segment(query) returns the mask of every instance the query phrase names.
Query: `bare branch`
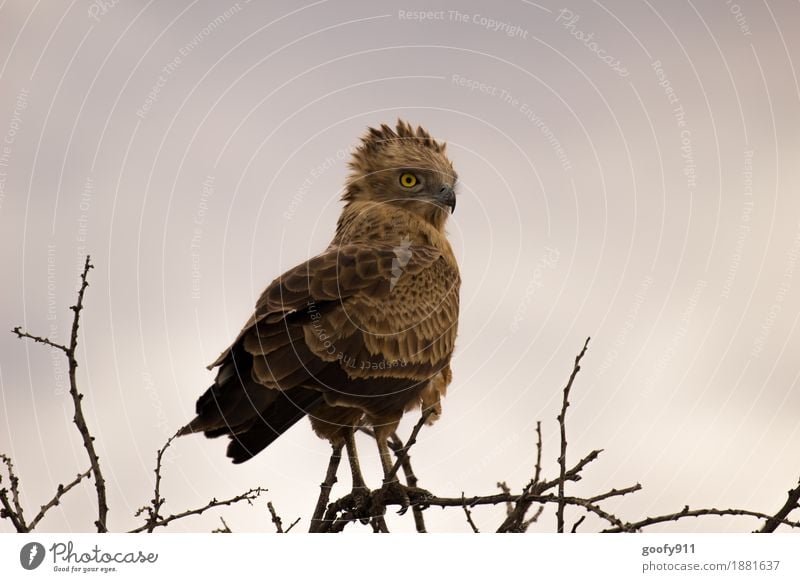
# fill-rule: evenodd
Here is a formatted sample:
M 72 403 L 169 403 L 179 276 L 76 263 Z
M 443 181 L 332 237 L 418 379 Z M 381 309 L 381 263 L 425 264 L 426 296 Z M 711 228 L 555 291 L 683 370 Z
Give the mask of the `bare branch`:
M 537 421 L 536 425 L 537 439 L 536 452 L 537 450 L 536 462 L 534 476 L 534 483 L 538 483 L 541 477 L 541 470 L 542 448 L 543 448 L 542 444 L 541 421 Z
M 558 494 L 560 498 L 564 498 L 564 489 L 566 473 L 566 451 L 567 447 L 566 430 L 566 412 L 569 405 L 569 396 L 574 380 L 580 369 L 580 362 L 587 349 L 590 338 L 587 338 L 582 350 L 575 359 L 573 370 L 567 384 L 563 390 L 563 398 L 561 412 L 557 418 L 560 429 L 560 455 L 558 459 L 560 470 L 560 474 L 558 482 Z M 564 533 L 564 510 L 565 504 L 563 501 L 558 504 L 557 513 L 557 529 L 558 533 Z
M 254 500 L 267 491 L 267 489 L 258 487 L 247 491 L 234 497 L 224 500 L 213 499 L 203 507 L 189 510 L 160 519 L 154 524 L 148 523 L 127 532 L 130 533 L 139 533 L 152 530 L 158 527 L 164 527 L 168 525 L 172 522 L 193 515 L 199 515 L 213 508 L 232 505 L 244 501 L 251 505 Z
M 636 492 L 642 489 L 642 486 L 638 483 L 634 485 L 626 488 L 620 489 L 615 488 L 605 493 L 597 495 L 586 500 L 592 503 L 596 503 L 603 500 L 613 497 L 626 495 L 630 493 Z
M 9 492 L 6 488 L 0 489 L 0 502 L 3 506 L 3 510 L 0 513 L 0 517 L 10 519 L 16 530 L 21 533 L 29 530 L 24 518 L 24 513 L 19 496 L 19 480 L 14 471 L 13 464 L 10 457 L 4 454 L 0 454 L 0 459 L 6 465 L 9 480 L 11 499 L 7 498 Z M 0 476 L 0 482 L 3 480 Z
M 22 331 L 20 325 L 11 330 L 19 339 L 29 339 L 33 341 L 53 348 L 61 351 L 68 355 L 69 351 L 67 347 L 61 344 L 56 343 L 47 338 L 33 335 L 26 332 Z
M 278 515 L 271 501 L 267 503 L 267 505 L 269 511 L 273 522 L 276 528 L 276 533 L 285 533 L 289 531 L 288 529 L 284 532 L 282 524 L 282 519 Z M 289 530 L 299 521 L 299 517 L 295 522 L 290 525 Z
M 409 451 L 406 448 L 405 454 L 402 458 L 401 463 L 408 487 L 414 488 L 418 488 L 418 480 L 413 470 Z M 417 504 L 412 507 L 412 512 L 415 523 L 415 528 L 418 533 L 427 533 L 423 510 Z M 400 459 L 400 451 L 405 450 L 405 445 L 395 432 L 390 436 L 389 444 L 396 456 Z
M 392 468 L 385 476 L 384 481 L 386 483 L 390 482 L 396 475 L 403 461 L 407 456 L 410 449 L 416 442 L 417 437 L 421 429 L 433 411 L 433 409 L 428 409 L 423 411 L 418 422 L 414 427 L 404 447 L 396 452 L 398 458 Z
M 689 506 L 685 506 L 681 511 L 670 514 L 654 517 L 649 517 L 636 522 L 623 524 L 602 531 L 606 533 L 634 532 L 655 524 L 678 520 L 689 517 L 695 517 L 712 515 L 721 516 L 731 515 L 732 516 L 749 516 L 767 520 L 776 520 L 780 524 L 787 525 L 793 528 L 800 528 L 800 522 L 796 522 L 762 513 L 743 509 L 715 509 L 717 508 L 690 510 Z
M 18 327 L 11 330 L 20 338 L 26 338 L 59 350 L 65 353 L 68 361 L 68 371 L 70 388 L 69 392 L 73 402 L 74 410 L 73 421 L 81 435 L 84 447 L 88 455 L 94 480 L 98 503 L 98 517 L 95 523 L 98 532 L 107 532 L 107 517 L 108 509 L 105 482 L 100 468 L 99 459 L 94 446 L 94 438 L 91 434 L 85 419 L 81 404 L 83 397 L 77 386 L 77 370 L 78 364 L 76 356 L 78 344 L 78 333 L 80 325 L 80 314 L 83 308 L 83 302 L 86 289 L 88 285 L 88 271 L 94 267 L 88 254 L 81 275 L 81 281 L 76 304 L 70 307 L 74 314 L 71 329 L 69 346 L 62 345 L 45 338 L 32 335 Z
M 522 522 L 522 531 L 525 532 L 529 527 L 533 523 L 537 522 L 539 517 L 540 517 L 544 510 L 544 505 L 540 505 L 534 515 Z
M 87 278 L 89 270 L 93 268 L 89 254 L 86 257 L 76 304 L 70 308 L 74 313 L 69 346 L 67 353 L 69 368 L 70 393 L 74 406 L 74 421 L 80 433 L 92 467 L 98 503 L 98 518 L 95 524 L 99 533 L 107 532 L 107 518 L 108 508 L 106 494 L 105 481 L 100 466 L 99 459 L 94 446 L 94 438 L 90 432 L 84 416 L 81 403 L 83 396 L 78 390 L 76 373 L 78 365 L 76 356 L 80 315 L 83 305 L 83 301 L 88 282 Z
M 211 534 L 212 533 L 233 533 L 229 526 L 228 525 L 225 521 L 223 517 L 220 516 L 220 520 L 222 524 L 222 527 L 212 530 Z
M 88 477 L 92 473 L 92 469 L 89 469 L 83 473 L 78 474 L 71 482 L 66 485 L 59 484 L 56 492 L 54 496 L 49 502 L 42 506 L 40 510 L 28 527 L 28 531 L 32 531 L 44 517 L 47 512 L 53 507 L 59 505 L 61 498 L 74 487 L 80 483 L 83 479 Z
M 480 533 L 480 531 L 477 527 L 472 518 L 471 512 L 466 503 L 466 499 L 462 490 L 462 507 L 465 513 L 468 522 L 474 533 Z
M 798 486 L 788 492 L 786 503 L 770 518 L 758 532 L 761 533 L 773 533 L 780 524 L 784 523 L 789 514 L 800 507 L 800 481 L 798 481 Z
M 579 527 L 583 522 L 586 518 L 586 514 L 585 514 L 579 518 L 573 525 L 571 529 L 571 533 L 576 533 Z
M 320 493 L 310 524 L 309 533 L 321 532 L 323 524 L 323 517 L 330 498 L 331 491 L 334 485 L 338 481 L 336 476 L 342 455 L 343 442 L 337 445 L 332 445 L 333 450 L 330 459 L 325 479 L 320 486 Z
M 160 514 L 160 510 L 166 500 L 161 495 L 162 468 L 163 456 L 165 452 L 177 435 L 177 433 L 167 440 L 157 454 L 156 467 L 154 471 L 155 475 L 154 488 L 154 494 L 150 505 L 139 510 L 138 515 L 144 512 L 148 514 L 146 531 L 151 534 L 161 518 Z
M 497 487 L 501 489 L 501 491 L 511 497 L 511 491 L 509 487 L 505 481 L 497 483 Z M 507 517 L 511 516 L 514 509 L 514 504 L 510 501 L 506 501 L 506 513 Z

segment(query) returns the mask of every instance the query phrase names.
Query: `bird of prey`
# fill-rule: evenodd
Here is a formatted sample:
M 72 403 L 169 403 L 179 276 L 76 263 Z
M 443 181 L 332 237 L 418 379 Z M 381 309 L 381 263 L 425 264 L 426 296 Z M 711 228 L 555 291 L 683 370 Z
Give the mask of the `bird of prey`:
M 227 454 L 235 463 L 248 461 L 306 415 L 317 435 L 347 449 L 355 488 L 366 488 L 356 454 L 354 432 L 360 426 L 374 429 L 386 480 L 393 465 L 387 442 L 405 412 L 420 406 L 431 421 L 441 414 L 440 400 L 452 378 L 450 366 L 458 324 L 460 276 L 457 262 L 446 236 L 445 222 L 456 206 L 456 174 L 446 154 L 446 144 L 435 141 L 426 130 L 399 120 L 396 127 L 369 128 L 353 155 L 342 198 L 344 204 L 332 242 L 322 253 L 284 273 L 272 282 L 260 296 L 254 312 L 234 341 L 209 367 L 218 369 L 215 381 L 197 401 L 196 416 L 179 434 L 202 432 L 208 437 L 230 436 Z

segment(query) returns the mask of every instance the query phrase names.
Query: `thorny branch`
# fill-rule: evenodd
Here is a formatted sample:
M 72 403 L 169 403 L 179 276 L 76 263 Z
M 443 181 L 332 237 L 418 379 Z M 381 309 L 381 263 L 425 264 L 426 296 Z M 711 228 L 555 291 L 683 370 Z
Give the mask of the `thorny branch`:
M 319 532 L 322 525 L 322 519 L 329 501 L 332 488 L 337 480 L 336 476 L 341 459 L 342 454 L 343 442 L 332 446 L 332 452 L 324 481 L 320 484 L 320 494 L 310 524 L 309 533 Z
M 798 486 L 788 492 L 786 503 L 770 518 L 758 532 L 761 533 L 772 533 L 782 523 L 786 523 L 785 521 L 789 514 L 796 509 L 800 508 L 800 481 L 798 481 Z
M 402 453 L 402 460 L 401 464 L 406 480 L 406 484 L 409 488 L 416 489 L 418 486 L 418 480 L 412 467 L 410 455 L 407 447 L 395 432 L 391 436 L 389 442 L 390 447 L 399 459 Z M 423 510 L 418 506 L 412 506 L 412 512 L 415 523 L 415 528 L 418 533 L 427 533 Z
M 60 504 L 61 497 L 92 473 L 92 469 L 89 469 L 83 473 L 78 474 L 73 480 L 66 485 L 59 484 L 56 492 L 54 496 L 51 500 L 41 507 L 39 512 L 30 523 L 28 531 L 32 531 L 44 517 L 47 512 L 52 508 Z
M 20 501 L 19 481 L 10 458 L 0 453 L 0 460 L 5 464 L 10 489 L 0 487 L 0 519 L 9 519 L 17 532 L 30 532 L 40 523 L 50 509 L 60 504 L 62 497 L 82 481 L 93 474 L 97 499 L 98 515 L 95 525 L 99 533 L 108 532 L 107 521 L 108 509 L 105 483 L 94 443 L 95 439 L 89 430 L 82 406 L 84 396 L 78 388 L 77 373 L 78 362 L 76 357 L 81 313 L 83 309 L 85 293 L 88 286 L 88 272 L 94 267 L 88 254 L 81 274 L 76 304 L 70 307 L 73 313 L 69 345 L 63 345 L 48 338 L 32 335 L 18 326 L 11 331 L 20 339 L 29 339 L 35 342 L 63 352 L 68 360 L 70 395 L 74 408 L 73 421 L 80 434 L 91 465 L 89 469 L 65 485 L 59 484 L 53 498 L 43 505 L 30 523 L 26 522 L 22 505 Z M 246 501 L 250 504 L 267 489 L 255 488 L 235 497 L 220 501 L 213 499 L 202 507 L 163 517 L 160 512 L 166 499 L 161 496 L 162 468 L 163 455 L 176 436 L 172 436 L 158 452 L 155 473 L 154 495 L 150 505 L 139 510 L 135 516 L 147 513 L 146 523 L 131 532 L 151 532 L 158 527 L 164 527 L 175 520 L 194 515 L 199 515 L 212 508 Z M 295 526 L 296 521 L 286 531 Z
M 205 506 L 164 517 L 160 513 L 165 501 L 161 494 L 162 466 L 164 454 L 173 441 L 179 435 L 175 434 L 169 438 L 157 454 L 153 498 L 148 506 L 141 507 L 135 514 L 136 518 L 146 513 L 147 517 L 144 524 L 127 533 L 138 533 L 143 532 L 152 533 L 157 527 L 164 527 L 176 520 L 195 515 L 199 515 L 212 508 L 231 505 L 244 501 L 251 505 L 254 500 L 268 490 L 260 487 L 251 489 L 237 496 L 224 500 L 211 499 Z
M 223 500 L 211 499 L 205 506 L 160 518 L 156 523 L 147 523 L 137 528 L 128 531 L 128 533 L 133 533 L 150 532 L 159 527 L 164 527 L 177 520 L 194 515 L 200 515 L 212 508 L 224 506 L 229 506 L 244 501 L 251 505 L 259 496 L 268 490 L 259 487 L 251 489 L 243 493 L 231 498 Z M 136 513 L 142 514 L 141 510 Z
M 301 520 L 298 518 L 293 522 L 289 526 L 285 531 L 283 528 L 283 521 L 277 513 L 271 501 L 267 503 L 267 505 L 269 511 L 273 522 L 276 528 L 276 533 L 287 533 Z
M 98 510 L 98 519 L 94 522 L 98 532 L 107 532 L 107 519 L 108 509 L 105 482 L 101 469 L 98 456 L 94 444 L 95 440 L 88 427 L 82 408 L 83 395 L 78 391 L 77 376 L 78 363 L 76 356 L 80 323 L 80 315 L 83 308 L 83 302 L 86 289 L 89 285 L 88 280 L 88 271 L 94 267 L 88 254 L 80 278 L 77 303 L 69 308 L 74 312 L 71 328 L 69 345 L 66 346 L 41 337 L 32 335 L 18 327 L 11 330 L 19 338 L 26 338 L 62 351 L 66 356 L 68 361 L 69 393 L 73 402 L 74 411 L 73 420 L 80 434 L 91 465 L 91 471 L 94 477 Z
M 563 390 L 563 398 L 561 412 L 557 419 L 559 423 L 560 431 L 560 455 L 558 459 L 560 470 L 560 474 L 558 484 L 558 492 L 559 498 L 563 498 L 564 494 L 566 467 L 566 450 L 567 446 L 566 431 L 566 412 L 569 405 L 569 396 L 574 381 L 580 369 L 580 362 L 586 352 L 590 338 L 587 338 L 582 350 L 575 359 L 573 370 L 567 384 Z M 564 511 L 565 503 L 560 500 L 557 510 L 557 529 L 558 533 L 564 533 Z

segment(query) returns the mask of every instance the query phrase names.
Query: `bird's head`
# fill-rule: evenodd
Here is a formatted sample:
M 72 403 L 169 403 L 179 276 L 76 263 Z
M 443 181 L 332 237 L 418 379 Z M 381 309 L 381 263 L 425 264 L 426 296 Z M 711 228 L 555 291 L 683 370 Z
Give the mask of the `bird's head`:
M 378 128 L 370 128 L 353 154 L 350 164 L 350 172 L 343 197 L 344 202 L 369 202 L 397 206 L 420 215 L 438 227 L 442 227 L 448 214 L 455 210 L 456 202 L 455 188 L 457 176 L 445 152 L 446 144 L 436 142 L 422 126 L 416 128 L 400 119 L 394 129 L 385 124 Z

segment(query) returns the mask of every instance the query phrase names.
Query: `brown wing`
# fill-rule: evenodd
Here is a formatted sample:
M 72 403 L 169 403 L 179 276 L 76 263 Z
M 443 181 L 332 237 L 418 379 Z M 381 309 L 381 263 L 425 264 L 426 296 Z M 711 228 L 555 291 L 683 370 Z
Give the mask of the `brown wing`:
M 440 257 L 441 252 L 430 246 L 416 245 L 406 248 L 380 243 L 345 244 L 328 250 L 323 253 L 291 269 L 273 281 L 264 291 L 257 302 L 255 311 L 234 341 L 208 368 L 212 369 L 222 364 L 233 348 L 249 333 L 256 329 L 267 345 L 270 336 L 280 333 L 283 328 L 263 324 L 273 324 L 290 319 L 298 320 L 300 314 L 313 313 L 314 309 L 330 311 L 332 306 L 341 306 L 356 295 L 379 300 L 385 296 L 393 286 L 393 277 L 412 276 L 428 267 Z M 251 348 L 256 339 L 250 341 Z M 405 261 L 410 251 L 410 257 Z
M 210 367 L 220 366 L 216 381 L 198 401 L 196 418 L 183 429 L 182 434 L 203 431 L 208 436 L 231 435 L 234 440 L 227 451 L 236 463 L 246 460 L 265 447 L 320 402 L 324 391 L 342 392 L 354 377 L 351 369 L 353 360 L 374 361 L 376 345 L 368 339 L 376 322 L 387 322 L 401 295 L 407 294 L 420 276 L 442 261 L 439 250 L 425 246 L 412 246 L 398 250 L 396 246 L 379 244 L 351 244 L 331 249 L 290 270 L 273 282 L 259 298 L 255 312 L 235 341 Z M 415 376 L 432 365 L 419 361 L 404 374 Z M 359 392 L 375 390 L 365 382 L 355 382 Z M 372 375 L 387 375 L 378 362 Z M 369 315 L 380 309 L 384 315 L 377 318 Z M 387 374 L 397 376 L 397 369 Z

